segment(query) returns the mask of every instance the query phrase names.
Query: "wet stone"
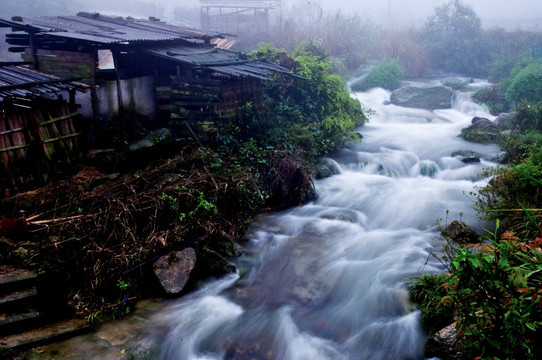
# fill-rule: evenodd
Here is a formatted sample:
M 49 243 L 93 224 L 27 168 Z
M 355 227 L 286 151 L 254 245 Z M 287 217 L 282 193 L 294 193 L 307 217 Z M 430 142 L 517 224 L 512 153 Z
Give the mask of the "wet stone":
M 171 295 L 179 295 L 188 281 L 191 272 L 194 268 L 196 261 L 196 254 L 193 248 L 186 248 L 185 250 L 173 252 L 160 258 L 152 265 L 156 276 L 160 282 L 166 294 Z

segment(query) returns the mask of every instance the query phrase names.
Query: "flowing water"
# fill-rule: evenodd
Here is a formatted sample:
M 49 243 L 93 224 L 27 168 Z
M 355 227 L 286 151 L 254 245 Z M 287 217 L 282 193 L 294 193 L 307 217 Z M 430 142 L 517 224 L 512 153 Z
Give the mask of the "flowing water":
M 423 359 L 423 351 L 427 336 L 419 325 L 419 313 L 408 300 L 408 280 L 422 272 L 442 271 L 441 265 L 429 254 L 440 249 L 442 241 L 437 235 L 437 219 L 447 222 L 460 218 L 470 224 L 477 224 L 470 192 L 485 182 L 478 175 L 484 167 L 495 166 L 490 160 L 500 152 L 497 146 L 470 144 L 457 137 L 463 127 L 467 127 L 474 115 L 491 116 L 471 101 L 468 94 L 455 94 L 453 109 L 430 111 L 386 105 L 390 93 L 381 89 L 355 94 L 365 107 L 376 111 L 370 122 L 360 129 L 364 141 L 334 155 L 332 161 L 338 174 L 315 182 L 319 200 L 299 208 L 260 217 L 249 230 L 246 254 L 238 260 L 239 273 L 210 282 L 196 292 L 173 303 L 152 321 L 149 328 L 159 346 L 161 359 L 308 359 Z M 450 155 L 455 150 L 472 150 L 481 154 L 482 163 L 466 164 Z

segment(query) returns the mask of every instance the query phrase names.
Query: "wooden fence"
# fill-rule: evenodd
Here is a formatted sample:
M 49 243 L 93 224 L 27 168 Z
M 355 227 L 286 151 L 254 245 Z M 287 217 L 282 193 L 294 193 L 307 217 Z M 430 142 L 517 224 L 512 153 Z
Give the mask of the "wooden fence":
M 36 99 L 31 101 L 28 107 L 18 107 L 11 105 L 5 105 L 0 113 L 0 160 L 2 164 L 2 177 L 10 180 L 13 186 L 31 182 L 34 178 L 54 169 L 59 166 L 68 165 L 76 159 L 80 158 L 80 151 L 78 141 L 79 134 L 76 130 L 74 122 L 77 112 L 71 112 L 68 105 L 65 101 Z

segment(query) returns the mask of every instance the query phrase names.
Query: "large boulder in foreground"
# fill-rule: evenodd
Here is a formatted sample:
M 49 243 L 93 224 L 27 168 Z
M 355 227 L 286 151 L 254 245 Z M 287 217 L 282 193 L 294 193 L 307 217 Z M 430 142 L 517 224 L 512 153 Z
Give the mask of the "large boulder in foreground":
M 430 110 L 451 108 L 451 103 L 453 92 L 451 88 L 443 86 L 421 87 L 407 86 L 396 90 L 391 93 L 391 102 L 396 105 L 405 107 L 426 109 Z
M 437 357 L 442 359 L 461 360 L 466 358 L 466 352 L 464 348 L 458 344 L 458 338 L 459 334 L 456 328 L 458 326 L 454 323 L 444 328 L 430 337 L 426 345 L 425 352 L 425 357 Z
M 176 251 L 161 257 L 153 264 L 153 269 L 156 276 L 160 282 L 164 290 L 167 295 L 179 295 L 188 281 L 191 273 L 194 268 L 196 261 L 196 254 L 194 248 L 187 248 L 181 251 Z

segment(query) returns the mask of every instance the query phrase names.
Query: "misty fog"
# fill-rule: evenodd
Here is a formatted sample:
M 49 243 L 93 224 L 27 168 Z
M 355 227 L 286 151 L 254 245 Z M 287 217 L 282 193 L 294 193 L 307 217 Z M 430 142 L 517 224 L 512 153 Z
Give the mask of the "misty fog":
M 80 11 L 95 12 L 125 16 L 129 15 L 142 17 L 153 16 L 168 21 L 185 17 L 193 26 L 197 26 L 199 8 L 200 4 L 199 0 L 158 0 L 154 1 L 142 0 L 118 0 L 113 2 L 106 0 L 97 0 L 90 2 L 79 0 L 45 0 L 40 4 L 33 0 L 3 0 L 0 17 L 9 18 L 14 15 L 29 16 L 74 14 Z M 355 12 L 362 18 L 378 24 L 395 28 L 423 24 L 424 20 L 430 15 L 435 7 L 444 4 L 448 0 L 389 0 L 385 1 L 353 0 L 283 0 L 282 4 L 285 15 L 294 7 L 298 9 L 309 8 L 313 6 L 321 6 L 324 10 L 331 11 Z M 542 30 L 542 1 L 538 0 L 466 0 L 462 2 L 470 5 L 481 18 L 483 27 L 487 28 L 496 26 L 511 30 Z M 245 0 L 238 0 L 239 4 Z

